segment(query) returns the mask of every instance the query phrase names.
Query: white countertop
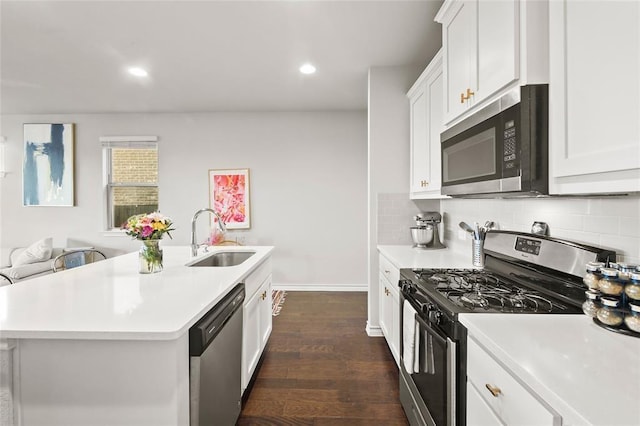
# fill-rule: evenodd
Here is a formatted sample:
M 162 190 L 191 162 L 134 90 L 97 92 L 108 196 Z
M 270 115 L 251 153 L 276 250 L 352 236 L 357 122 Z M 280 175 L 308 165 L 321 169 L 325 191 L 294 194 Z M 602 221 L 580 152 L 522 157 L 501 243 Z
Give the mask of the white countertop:
M 13 285 L 0 287 L 0 338 L 104 339 L 169 340 L 178 338 L 224 296 L 232 288 L 263 262 L 274 248 L 269 246 L 219 247 L 211 251 L 256 251 L 254 255 L 240 265 L 228 267 L 188 267 L 184 265 L 192 260 L 189 247 L 164 246 L 163 272 L 152 274 L 138 274 L 139 260 L 136 252 L 37 278 L 21 281 Z
M 471 335 L 537 394 L 563 416 L 563 424 L 572 425 L 592 424 L 597 425 L 640 425 L 640 339 L 611 332 L 597 326 L 586 315 L 561 315 L 485 314 L 459 314 L 460 320 L 467 328 Z
M 430 250 L 418 249 L 408 245 L 377 245 L 378 251 L 382 254 L 398 268 L 472 268 L 471 248 L 468 254 L 462 254 L 454 251 L 448 248 L 442 249 Z

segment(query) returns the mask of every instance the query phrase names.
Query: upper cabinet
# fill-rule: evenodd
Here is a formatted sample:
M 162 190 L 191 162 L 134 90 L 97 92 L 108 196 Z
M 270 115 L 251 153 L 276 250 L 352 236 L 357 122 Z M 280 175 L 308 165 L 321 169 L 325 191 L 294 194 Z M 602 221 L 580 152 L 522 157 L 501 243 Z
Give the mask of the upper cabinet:
M 548 37 L 547 2 L 516 0 L 492 1 L 466 0 L 446 0 L 435 19 L 443 28 L 443 48 L 444 122 L 447 127 L 462 119 L 516 85 L 548 83 Z
M 636 1 L 608 2 L 590 2 L 558 0 L 550 2 L 549 10 L 550 48 L 550 86 L 549 90 L 550 108 L 550 193 L 555 194 L 584 194 L 640 192 L 640 30 L 640 3 Z
M 443 95 L 442 50 L 440 50 L 417 80 L 407 94 L 410 104 L 410 195 L 411 199 L 441 198 L 441 163 L 440 136 L 443 126 Z

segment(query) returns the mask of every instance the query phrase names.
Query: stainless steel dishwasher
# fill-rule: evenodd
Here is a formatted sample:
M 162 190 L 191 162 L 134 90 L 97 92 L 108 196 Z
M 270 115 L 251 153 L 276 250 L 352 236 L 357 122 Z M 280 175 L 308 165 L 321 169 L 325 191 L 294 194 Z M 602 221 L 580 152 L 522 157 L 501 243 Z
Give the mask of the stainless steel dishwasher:
M 190 373 L 190 426 L 234 425 L 241 410 L 241 368 L 242 346 L 242 308 L 245 295 L 244 283 L 237 286 L 194 325 L 189 329 Z

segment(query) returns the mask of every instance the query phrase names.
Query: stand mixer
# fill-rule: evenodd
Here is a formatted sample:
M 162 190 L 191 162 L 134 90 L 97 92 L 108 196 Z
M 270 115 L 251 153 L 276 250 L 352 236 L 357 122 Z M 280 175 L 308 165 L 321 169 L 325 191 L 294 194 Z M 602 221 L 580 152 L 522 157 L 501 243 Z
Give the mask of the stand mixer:
M 424 212 L 413 217 L 416 222 L 416 226 L 410 228 L 412 239 L 414 243 L 414 248 L 423 249 L 441 249 L 447 247 L 441 243 L 439 235 L 439 225 L 443 219 L 439 212 Z

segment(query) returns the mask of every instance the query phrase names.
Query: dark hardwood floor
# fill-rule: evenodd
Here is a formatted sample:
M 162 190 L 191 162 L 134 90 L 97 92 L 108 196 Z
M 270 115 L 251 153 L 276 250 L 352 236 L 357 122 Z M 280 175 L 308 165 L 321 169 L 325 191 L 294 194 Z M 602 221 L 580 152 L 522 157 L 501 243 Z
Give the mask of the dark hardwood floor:
M 244 404 L 238 425 L 356 425 L 408 425 L 398 397 L 398 370 L 383 337 L 367 337 L 365 330 L 367 315 L 367 295 L 363 292 L 287 292 L 286 301 L 279 316 L 273 318 L 273 329 L 262 364 L 248 398 Z

